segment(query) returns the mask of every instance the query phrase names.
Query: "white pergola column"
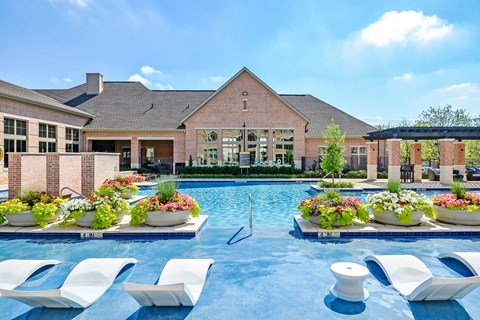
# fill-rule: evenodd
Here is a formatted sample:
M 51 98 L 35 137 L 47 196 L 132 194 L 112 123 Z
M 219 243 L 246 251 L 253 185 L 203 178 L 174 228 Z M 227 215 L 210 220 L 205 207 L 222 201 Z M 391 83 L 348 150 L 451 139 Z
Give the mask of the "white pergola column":
M 415 142 L 411 144 L 411 162 L 414 166 L 414 182 L 422 182 L 422 147 L 420 142 Z
M 367 180 L 377 180 L 377 173 L 378 151 L 378 142 L 374 142 L 372 141 L 370 142 L 366 142 L 367 146 Z

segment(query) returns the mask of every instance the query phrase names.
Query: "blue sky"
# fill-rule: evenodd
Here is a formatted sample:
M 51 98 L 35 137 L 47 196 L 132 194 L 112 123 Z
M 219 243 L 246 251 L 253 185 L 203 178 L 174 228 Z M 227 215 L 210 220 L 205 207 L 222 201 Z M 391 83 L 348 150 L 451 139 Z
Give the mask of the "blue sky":
M 480 116 L 480 2 L 476 0 L 403 0 L 399 1 L 379 0 L 362 1 L 354 0 L 330 1 L 311 0 L 293 1 L 179 1 L 71 0 L 2 0 L 0 4 L 0 79 L 29 88 L 67 88 L 85 82 L 85 72 L 102 72 L 106 81 L 142 80 L 150 89 L 216 89 L 243 67 L 247 67 L 279 93 L 309 93 L 369 123 L 374 124 L 416 119 L 420 112 L 431 107 L 450 105 L 456 108 L 465 108 L 471 115 Z

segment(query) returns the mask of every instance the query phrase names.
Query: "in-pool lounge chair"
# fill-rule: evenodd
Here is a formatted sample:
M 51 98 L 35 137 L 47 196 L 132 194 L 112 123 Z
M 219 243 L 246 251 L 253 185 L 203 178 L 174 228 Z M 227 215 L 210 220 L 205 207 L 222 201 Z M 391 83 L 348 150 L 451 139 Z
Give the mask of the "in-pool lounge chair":
M 438 278 L 434 276 L 423 262 L 414 256 L 408 255 L 372 255 L 365 258 L 366 261 L 372 261 L 378 264 L 382 269 L 393 287 L 410 301 L 435 300 L 448 300 L 461 299 L 476 288 L 480 286 L 480 277 L 456 278 Z
M 20 285 L 38 271 L 45 267 L 57 265 L 62 262 L 55 260 L 31 260 L 12 259 L 8 260 L 0 261 L 0 289 L 5 289 L 10 290 L 15 288 Z
M 70 272 L 63 284 L 59 289 L 36 291 L 0 290 L 0 296 L 7 297 L 22 302 L 32 307 L 63 308 L 87 308 L 102 296 L 110 287 L 121 270 L 127 265 L 137 263 L 137 259 L 127 258 L 90 258 L 82 261 Z
M 142 306 L 194 306 L 197 302 L 203 289 L 208 271 L 210 266 L 214 263 L 214 259 L 170 259 L 167 263 L 161 274 L 157 284 L 155 285 L 136 284 L 124 282 L 124 290 L 128 293 Z
M 449 253 L 445 253 L 438 255 L 438 258 L 442 259 L 447 258 L 455 259 L 459 261 L 465 265 L 472 273 L 473 275 L 478 276 L 480 275 L 480 252 L 447 252 Z

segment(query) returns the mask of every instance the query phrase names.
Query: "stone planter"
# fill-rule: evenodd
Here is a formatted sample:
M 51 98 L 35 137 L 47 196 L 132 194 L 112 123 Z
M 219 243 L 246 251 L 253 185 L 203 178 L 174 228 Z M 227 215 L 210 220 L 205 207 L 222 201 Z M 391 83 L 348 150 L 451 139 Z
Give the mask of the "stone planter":
M 91 227 L 94 222 L 95 214 L 97 212 L 93 211 L 86 211 L 84 215 L 82 217 L 74 219 L 76 220 L 76 222 L 77 226 L 84 227 Z
M 190 217 L 191 211 L 178 211 L 173 212 L 169 211 L 164 212 L 162 211 L 147 211 L 147 215 L 145 220 L 145 224 L 155 227 L 161 227 L 174 226 L 186 223 Z
M 434 212 L 436 220 L 447 223 L 451 224 L 462 225 L 480 225 L 480 212 L 470 212 L 466 210 L 449 210 L 449 209 L 434 205 Z
M 394 213 L 390 211 L 380 211 L 374 210 L 372 209 L 373 216 L 375 221 L 380 223 L 399 226 L 415 226 L 420 224 L 420 221 L 424 214 L 424 212 L 422 211 L 414 211 L 412 214 L 412 219 L 409 223 L 405 224 L 402 224 Z
M 126 213 L 126 211 L 124 210 L 117 212 L 116 218 L 113 220 L 112 224 L 114 225 L 120 223 L 123 219 Z
M 122 196 L 123 199 L 131 199 L 133 197 L 132 190 L 127 188 L 125 191 L 125 194 L 123 195 Z
M 29 211 L 22 211 L 14 214 L 10 214 L 4 215 L 7 219 L 10 226 L 23 227 L 37 226 L 38 224 L 39 223 L 35 220 L 32 210 L 27 210 Z M 56 216 L 46 220 L 47 223 L 51 223 L 57 221 L 59 216 L 62 210 L 58 210 Z
M 314 224 L 317 225 L 321 226 L 321 222 L 319 220 L 319 216 L 310 216 L 309 221 Z M 333 223 L 332 224 L 333 227 L 339 227 L 343 225 L 338 224 L 335 219 Z

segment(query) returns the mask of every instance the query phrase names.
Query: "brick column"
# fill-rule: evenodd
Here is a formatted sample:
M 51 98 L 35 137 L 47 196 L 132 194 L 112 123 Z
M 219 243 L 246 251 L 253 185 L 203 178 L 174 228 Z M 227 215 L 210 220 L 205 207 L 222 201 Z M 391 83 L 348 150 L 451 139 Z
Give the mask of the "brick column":
M 391 181 L 400 181 L 400 143 L 401 139 L 387 139 L 388 149 L 388 180 Z
M 39 122 L 35 120 L 30 119 L 27 123 L 27 130 L 28 134 L 27 141 L 27 152 L 39 152 Z
M 8 180 L 8 187 L 9 191 L 8 194 L 8 198 L 11 199 L 19 196 L 21 191 L 22 183 L 21 185 L 22 168 L 21 159 L 21 154 L 17 153 L 10 153 L 9 156 Z
M 459 170 L 460 174 L 464 174 L 464 181 L 466 181 L 466 177 L 465 154 L 465 143 L 460 141 L 455 141 L 454 144 L 454 156 L 453 169 L 458 170 Z
M 378 150 L 378 142 L 374 142 L 373 141 L 369 142 L 366 142 L 367 146 L 367 179 L 370 180 L 376 180 L 377 178 Z
M 57 152 L 65 152 L 66 150 L 66 142 L 65 144 L 66 136 L 66 126 L 62 124 L 59 124 L 57 127 Z
M 454 146 L 454 139 L 441 139 L 437 141 L 439 141 L 440 151 L 440 183 L 445 184 L 450 184 L 453 180 L 453 168 L 454 160 L 453 162 Z
M 414 182 L 422 182 L 422 147 L 420 142 L 416 142 L 411 144 L 411 162 L 414 166 Z
M 82 162 L 81 166 L 82 176 L 82 188 L 81 192 L 83 195 L 87 195 L 95 189 L 95 160 L 94 153 L 82 153 Z
M 59 153 L 46 153 L 46 168 L 47 174 L 46 189 L 47 193 L 58 197 L 60 188 L 60 175 L 59 164 L 60 166 L 59 157 Z M 71 173 L 74 174 L 76 173 Z
M 141 166 L 141 156 L 140 147 L 141 143 L 138 139 L 137 137 L 132 137 L 130 143 L 131 141 L 131 168 L 140 168 Z
M 2 173 L 4 166 L 5 153 L 4 138 L 4 125 L 0 125 L 0 174 Z M 4 124 L 4 118 L 2 114 L 0 114 L 0 123 Z

